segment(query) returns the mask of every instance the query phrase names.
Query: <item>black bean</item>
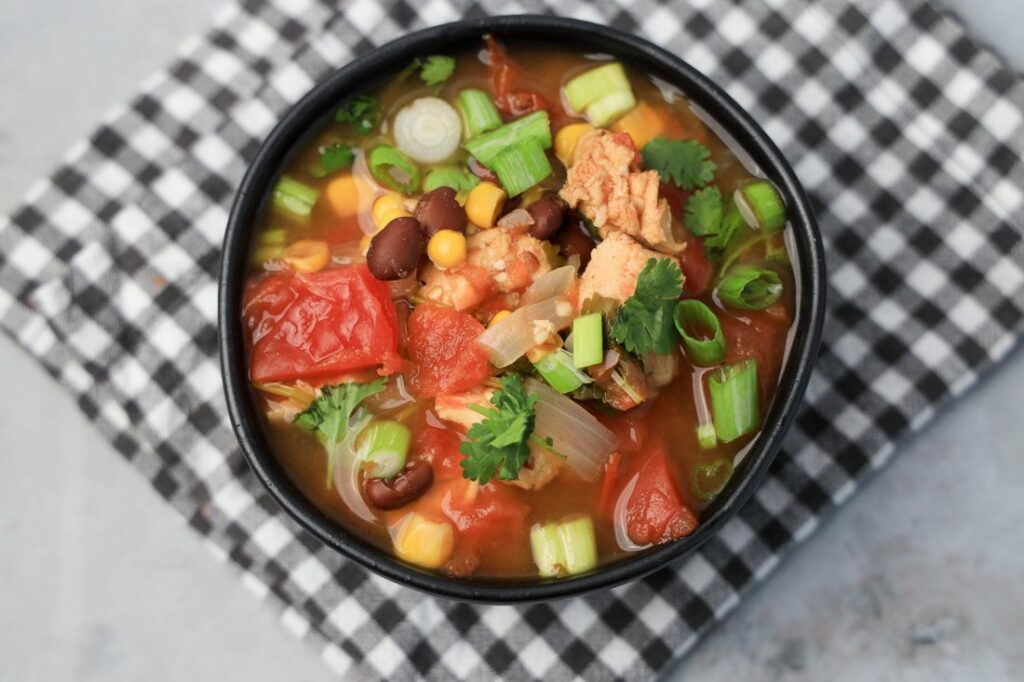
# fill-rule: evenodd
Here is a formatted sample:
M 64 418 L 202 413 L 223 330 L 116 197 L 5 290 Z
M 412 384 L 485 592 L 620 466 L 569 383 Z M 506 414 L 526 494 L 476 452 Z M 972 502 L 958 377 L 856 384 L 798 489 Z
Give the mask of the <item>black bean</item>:
M 595 244 L 583 219 L 574 212 L 570 212 L 566 227 L 557 234 L 554 241 L 560 248 L 562 256 L 566 258 L 573 255 L 579 256 L 581 269 L 585 268 L 590 260 L 591 252 L 594 248 Z
M 369 270 L 378 279 L 387 281 L 402 279 L 413 273 L 416 269 L 426 243 L 425 235 L 418 221 L 411 217 L 400 217 L 392 220 L 372 238 L 366 257 Z
M 415 500 L 425 493 L 432 485 L 434 473 L 431 464 L 424 460 L 416 460 L 408 463 L 402 471 L 390 480 L 368 478 L 364 479 L 363 486 L 364 492 L 371 504 L 380 509 L 387 510 L 397 509 Z
M 417 204 L 414 214 L 429 238 L 441 229 L 450 229 L 464 234 L 467 220 L 465 209 L 456 201 L 456 193 L 454 189 L 443 185 L 423 195 Z
M 567 208 L 566 204 L 557 194 L 549 193 L 526 208 L 535 222 L 528 230 L 533 237 L 540 239 L 547 239 L 554 235 L 561 227 Z

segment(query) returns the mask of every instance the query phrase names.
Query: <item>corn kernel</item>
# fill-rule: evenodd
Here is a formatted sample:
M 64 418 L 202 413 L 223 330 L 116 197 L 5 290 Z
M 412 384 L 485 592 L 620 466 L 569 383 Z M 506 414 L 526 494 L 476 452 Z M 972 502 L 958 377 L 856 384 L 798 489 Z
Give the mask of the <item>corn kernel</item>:
M 469 220 L 476 225 L 483 228 L 493 227 L 501 212 L 504 207 L 507 197 L 506 191 L 491 182 L 482 182 L 471 190 L 467 198 L 465 209 Z
M 427 247 L 427 254 L 431 261 L 438 267 L 446 269 L 457 267 L 466 261 L 466 239 L 464 235 L 453 230 L 441 229 L 430 238 Z
M 555 333 L 545 342 L 528 350 L 525 355 L 532 364 L 540 361 L 544 357 L 550 353 L 562 347 L 563 341 L 560 335 Z
M 350 173 L 346 173 L 333 179 L 326 185 L 325 196 L 333 212 L 339 217 L 356 216 L 360 209 L 360 196 L 370 191 L 368 184 Z
M 377 197 L 373 204 L 371 213 L 375 225 L 387 224 L 383 222 L 383 217 L 386 212 L 393 209 L 400 209 L 404 210 L 404 197 L 400 194 L 396 192 L 388 192 Z
M 510 310 L 501 310 L 494 314 L 488 323 L 488 327 L 492 327 L 508 317 L 512 314 Z
M 447 521 L 434 522 L 415 512 L 409 515 L 398 532 L 394 542 L 396 554 L 402 559 L 425 568 L 439 568 L 450 558 L 454 548 L 454 533 L 451 525 Z
M 293 271 L 304 273 L 312 273 L 323 269 L 330 262 L 330 250 L 327 243 L 321 240 L 314 240 L 308 239 L 294 242 L 284 249 L 283 259 Z
M 570 166 L 573 161 L 573 154 L 576 146 L 580 138 L 586 133 L 595 129 L 588 123 L 576 123 L 565 126 L 559 130 L 555 137 L 554 145 L 557 158 L 566 166 Z
M 392 221 L 398 218 L 409 217 L 412 215 L 403 209 L 399 208 L 387 210 L 383 215 L 381 223 L 375 223 L 376 230 L 379 231 L 383 229 Z

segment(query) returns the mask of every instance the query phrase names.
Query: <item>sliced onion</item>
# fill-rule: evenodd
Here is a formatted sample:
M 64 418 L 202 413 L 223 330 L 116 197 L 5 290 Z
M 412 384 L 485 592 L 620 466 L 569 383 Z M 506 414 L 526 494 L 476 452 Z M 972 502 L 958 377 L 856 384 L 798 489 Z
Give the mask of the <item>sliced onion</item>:
M 517 208 L 502 217 L 496 224 L 497 227 L 511 229 L 533 226 L 535 221 L 528 211 L 522 208 Z
M 395 117 L 394 126 L 394 136 L 399 149 L 414 160 L 424 164 L 434 164 L 445 160 L 454 154 L 460 145 L 462 130 L 462 124 L 460 116 L 452 106 L 442 99 L 435 97 L 420 97 L 401 109 Z
M 350 425 L 348 432 L 337 453 L 329 453 L 328 456 L 336 456 L 333 477 L 335 487 L 343 501 L 354 514 L 364 520 L 371 522 L 375 520 L 375 516 L 365 503 L 360 486 L 359 476 L 363 459 L 362 453 L 356 452 L 355 443 L 360 433 L 364 430 L 371 420 L 371 415 L 365 414 L 354 423 Z
M 550 298 L 554 296 L 566 294 L 576 279 L 576 271 L 570 264 L 550 271 L 537 278 L 523 294 L 520 300 L 520 305 L 524 306 Z
M 574 310 L 570 300 L 564 296 L 556 296 L 517 309 L 512 314 L 485 330 L 477 339 L 477 343 L 486 349 L 493 364 L 498 367 L 508 366 L 532 348 L 545 342 L 552 334 L 568 327 L 573 318 Z
M 632 552 L 639 551 L 651 546 L 650 544 L 644 545 L 639 545 L 633 542 L 628 533 L 626 514 L 626 509 L 632 495 L 639 480 L 639 473 L 636 473 L 624 487 L 617 500 L 613 513 L 613 526 L 617 543 L 622 550 Z
M 566 464 L 586 481 L 594 481 L 600 476 L 607 458 L 616 450 L 617 442 L 615 434 L 603 425 L 581 405 L 535 379 L 528 379 L 526 385 L 527 391 L 538 396 L 535 411 L 536 415 L 534 433 L 541 439 L 551 439 L 553 449 L 566 456 Z

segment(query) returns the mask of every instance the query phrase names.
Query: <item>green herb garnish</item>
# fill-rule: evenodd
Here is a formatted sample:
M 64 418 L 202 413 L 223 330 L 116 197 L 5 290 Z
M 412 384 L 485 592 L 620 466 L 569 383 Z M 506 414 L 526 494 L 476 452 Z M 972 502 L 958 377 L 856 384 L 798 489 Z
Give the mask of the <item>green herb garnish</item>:
M 710 152 L 707 147 L 694 140 L 669 140 L 660 136 L 650 141 L 641 152 L 646 167 L 657 171 L 664 182 L 670 182 L 688 190 L 703 186 L 712 181 L 717 167 L 710 159 Z
M 382 378 L 367 384 L 348 383 L 324 387 L 320 396 L 295 418 L 293 423 L 316 436 L 327 452 L 327 470 L 325 487 L 330 488 L 336 463 L 343 454 L 352 416 L 363 400 L 384 390 L 386 381 Z
M 365 135 L 373 131 L 381 121 L 382 111 L 377 100 L 372 97 L 361 95 L 348 100 L 339 107 L 335 115 L 335 121 L 342 123 L 350 123 L 358 135 Z
M 473 404 L 468 407 L 484 416 L 484 420 L 470 427 L 467 435 L 471 439 L 461 443 L 460 452 L 466 456 L 461 462 L 464 478 L 484 484 L 496 477 L 501 480 L 515 480 L 531 454 L 528 443 L 534 427 L 536 395 L 527 394 L 522 379 L 519 374 L 512 373 L 501 376 L 501 387 L 491 397 L 492 408 Z
M 613 338 L 631 352 L 639 356 L 651 351 L 661 354 L 670 353 L 675 336 L 673 317 L 676 303 L 682 292 L 682 273 L 678 264 L 671 258 L 650 258 L 639 276 L 634 293 L 619 309 L 611 331 Z
M 315 177 L 320 178 L 325 177 L 337 171 L 351 167 L 355 158 L 354 152 L 350 146 L 342 142 L 337 142 L 320 148 L 318 160 L 308 171 Z
M 420 76 L 424 83 L 429 86 L 434 86 L 440 84 L 449 79 L 452 75 L 456 66 L 456 62 L 454 58 L 448 56 L 436 55 L 432 55 L 419 60 L 420 68 Z
M 688 200 L 685 209 L 685 224 L 691 233 L 697 236 L 712 236 L 718 234 L 721 228 L 723 216 L 723 207 L 721 194 L 718 188 L 714 186 L 710 186 L 693 193 Z

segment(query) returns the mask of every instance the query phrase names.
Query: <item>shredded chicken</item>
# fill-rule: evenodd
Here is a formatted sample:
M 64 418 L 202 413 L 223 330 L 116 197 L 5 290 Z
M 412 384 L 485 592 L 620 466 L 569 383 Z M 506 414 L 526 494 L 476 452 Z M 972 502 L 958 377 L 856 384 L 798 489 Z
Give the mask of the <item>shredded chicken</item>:
M 633 294 L 640 273 L 650 258 L 672 258 L 666 255 L 646 248 L 621 232 L 613 232 L 591 252 L 591 259 L 581 278 L 579 299 L 581 303 L 595 295 L 623 302 Z
M 538 277 L 550 271 L 551 267 L 541 241 L 527 234 L 504 228 L 492 228 L 467 237 L 467 262 L 456 270 L 442 270 L 431 264 L 424 266 L 421 275 L 424 285 L 420 290 L 420 295 L 430 301 L 462 311 L 474 308 L 495 292 L 507 293 L 524 289 Z
M 573 163 L 568 169 L 567 180 L 559 195 L 572 207 L 577 208 L 593 223 L 603 239 L 615 232 L 621 232 L 651 247 L 669 251 L 678 251 L 679 247 L 671 236 L 671 214 L 666 200 L 659 197 L 659 177 L 656 171 L 638 171 L 638 154 L 628 134 L 598 130 L 585 134 L 578 142 L 574 152 Z

